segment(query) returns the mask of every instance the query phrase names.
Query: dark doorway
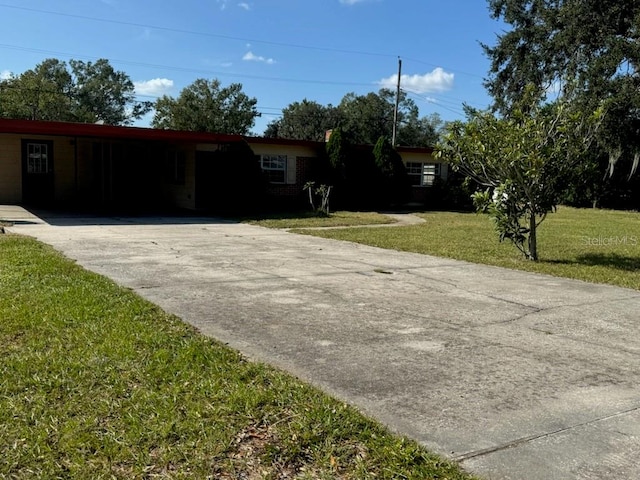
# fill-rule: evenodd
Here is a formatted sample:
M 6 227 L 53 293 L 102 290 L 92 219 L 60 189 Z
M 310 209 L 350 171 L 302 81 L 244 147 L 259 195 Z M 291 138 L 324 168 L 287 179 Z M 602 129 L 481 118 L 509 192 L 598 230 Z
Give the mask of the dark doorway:
M 214 208 L 216 196 L 214 181 L 215 175 L 215 163 L 216 157 L 215 152 L 205 151 L 196 151 L 195 179 L 195 203 L 197 209 L 210 210 Z
M 41 206 L 47 206 L 52 204 L 54 200 L 54 175 L 53 152 L 53 142 L 40 140 L 22 140 L 22 158 L 23 202 L 30 205 Z

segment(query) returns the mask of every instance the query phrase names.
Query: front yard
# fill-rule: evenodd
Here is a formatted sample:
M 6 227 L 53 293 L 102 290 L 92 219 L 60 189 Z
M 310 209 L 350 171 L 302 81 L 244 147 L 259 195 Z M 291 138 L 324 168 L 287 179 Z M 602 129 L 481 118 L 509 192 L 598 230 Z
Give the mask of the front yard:
M 457 467 L 429 453 L 414 442 L 392 434 L 351 407 L 278 370 L 245 360 L 239 353 L 201 335 L 181 321 L 107 279 L 86 271 L 36 240 L 14 235 L 0 235 L 0 466 L 0 479 L 149 479 L 153 478 L 198 479 L 471 479 Z
M 539 244 L 540 262 L 526 261 L 517 249 L 507 242 L 499 243 L 491 221 L 487 216 L 473 213 L 431 212 L 417 214 L 427 221 L 423 224 L 393 228 L 351 228 L 335 230 L 296 230 L 302 233 L 335 239 L 351 241 L 379 247 L 446 257 L 473 262 L 554 275 L 598 283 L 605 283 L 629 288 L 640 289 L 640 212 L 631 212 L 560 207 L 557 212 L 549 215 L 539 229 Z

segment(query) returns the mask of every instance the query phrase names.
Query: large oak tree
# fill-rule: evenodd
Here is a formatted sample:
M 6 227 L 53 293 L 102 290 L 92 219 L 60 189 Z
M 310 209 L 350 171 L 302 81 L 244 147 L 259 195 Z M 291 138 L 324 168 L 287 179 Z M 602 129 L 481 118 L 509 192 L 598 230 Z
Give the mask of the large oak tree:
M 505 113 L 521 100 L 527 85 L 533 85 L 539 101 L 559 95 L 570 101 L 573 107 L 588 115 L 604 104 L 607 113 L 599 132 L 599 143 L 614 163 L 619 157 L 632 162 L 635 169 L 640 159 L 640 50 L 640 0 L 489 0 L 491 15 L 511 26 L 510 30 L 498 36 L 495 46 L 484 45 L 484 49 L 491 61 L 491 70 L 485 84 L 494 99 L 496 109 Z
M 242 85 L 237 82 L 223 88 L 219 80 L 198 79 L 182 90 L 177 99 L 166 95 L 158 99 L 155 105 L 155 114 L 151 125 L 156 128 L 242 135 L 249 133 L 259 115 L 256 108 L 257 99 L 248 97 L 242 90 Z
M 45 60 L 34 68 L 16 76 L 12 76 L 0 82 L 0 117 L 20 119 L 81 122 L 90 123 L 100 122 L 113 125 L 128 125 L 148 112 L 151 107 L 151 102 L 140 102 L 135 99 L 135 86 L 126 73 L 114 69 L 106 59 L 100 59 L 95 62 L 88 62 L 73 60 L 69 62 L 70 67 L 64 62 L 54 58 Z

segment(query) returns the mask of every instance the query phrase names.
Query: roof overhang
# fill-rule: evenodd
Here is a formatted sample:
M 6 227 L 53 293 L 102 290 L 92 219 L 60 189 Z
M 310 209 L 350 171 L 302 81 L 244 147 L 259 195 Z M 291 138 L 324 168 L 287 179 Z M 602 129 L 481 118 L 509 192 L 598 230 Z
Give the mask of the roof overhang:
M 26 120 L 6 119 L 0 119 L 0 133 L 31 135 L 85 137 L 105 139 L 136 140 L 207 143 L 227 143 L 243 141 L 244 137 L 237 135 L 217 134 L 202 132 L 195 132 L 168 130 L 134 127 L 128 127 L 81 123 Z

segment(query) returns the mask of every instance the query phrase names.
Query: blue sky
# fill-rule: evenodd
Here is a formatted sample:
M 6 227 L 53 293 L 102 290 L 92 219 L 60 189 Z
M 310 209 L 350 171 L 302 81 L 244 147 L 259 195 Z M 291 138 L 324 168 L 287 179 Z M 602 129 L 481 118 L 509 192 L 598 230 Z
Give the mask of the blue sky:
M 258 100 L 257 106 L 262 115 L 257 121 L 253 132 L 261 134 L 269 121 L 276 119 L 282 109 L 293 102 L 305 99 L 336 105 L 349 92 L 365 94 L 396 82 L 399 56 L 403 62 L 402 85 L 419 107 L 422 115 L 437 113 L 445 120 L 462 118 L 462 102 L 484 109 L 491 102 L 482 84 L 489 65 L 478 42 L 492 44 L 504 27 L 490 18 L 486 2 L 482 0 L 452 0 L 448 2 L 425 0 L 185 0 L 177 1 L 131 0 L 0 0 L 0 75 L 19 74 L 47 58 L 94 60 L 106 57 L 116 69 L 125 71 L 135 83 L 141 99 L 152 100 L 163 94 L 176 95 L 197 78 L 219 78 L 223 85 L 242 82 L 244 92 Z M 138 125 L 147 127 L 150 118 L 144 118 Z

